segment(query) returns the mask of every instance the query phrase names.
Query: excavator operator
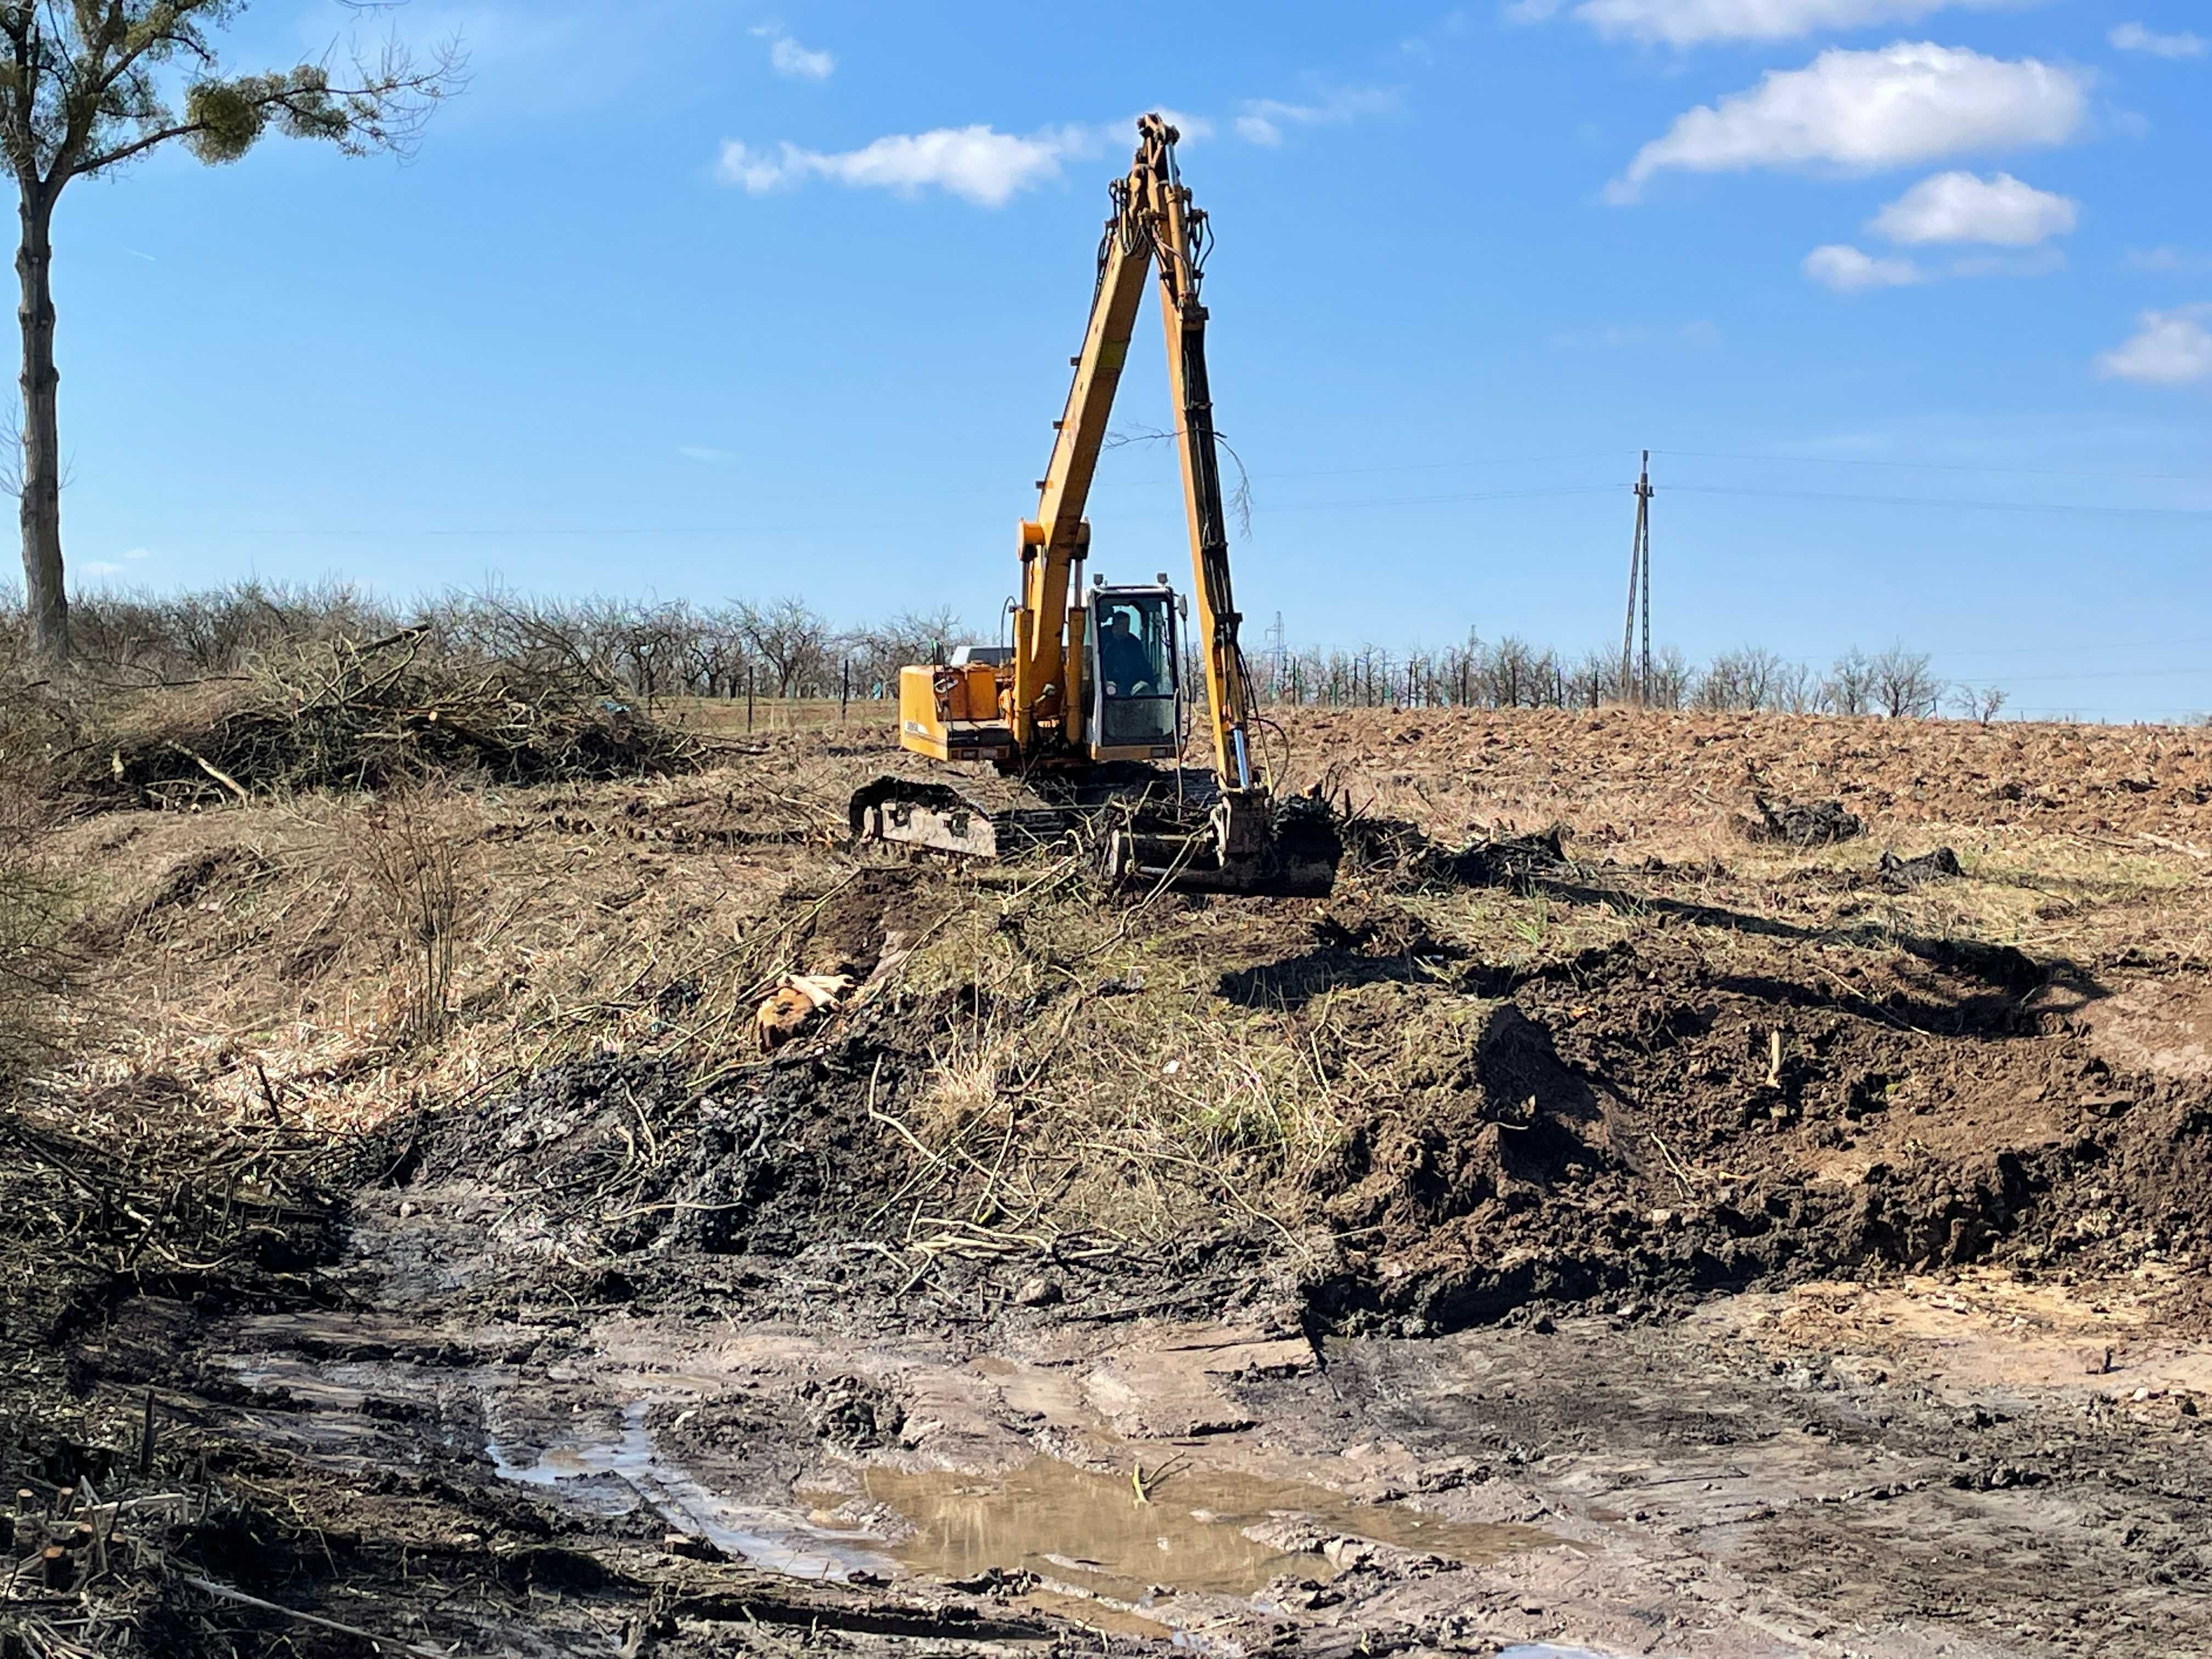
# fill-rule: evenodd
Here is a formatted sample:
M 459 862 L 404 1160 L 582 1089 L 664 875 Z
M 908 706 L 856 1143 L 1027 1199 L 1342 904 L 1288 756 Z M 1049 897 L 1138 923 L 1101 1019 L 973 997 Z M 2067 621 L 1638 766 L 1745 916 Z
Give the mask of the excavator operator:
M 1128 613 L 1117 611 L 1112 615 L 1099 645 L 1100 672 L 1110 695 L 1126 696 L 1148 690 L 1154 672 L 1150 653 L 1131 630 Z

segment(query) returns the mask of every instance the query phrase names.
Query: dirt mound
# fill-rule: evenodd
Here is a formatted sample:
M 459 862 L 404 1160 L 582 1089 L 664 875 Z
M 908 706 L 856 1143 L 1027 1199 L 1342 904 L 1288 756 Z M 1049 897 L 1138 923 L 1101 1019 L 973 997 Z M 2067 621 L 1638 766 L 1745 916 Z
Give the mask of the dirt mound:
M 1911 891 L 1934 881 L 1960 878 L 1964 872 L 1953 848 L 1946 846 L 1935 848 L 1930 853 L 1909 859 L 1899 856 L 1893 848 L 1884 850 L 1877 870 L 1881 886 L 1893 892 Z
M 1691 957 L 1621 950 L 1523 984 L 1512 1004 L 1470 1005 L 1461 1025 L 1407 1015 L 1406 1091 L 1352 1134 L 1320 1206 L 1346 1246 L 1341 1267 L 1313 1288 L 1317 1308 L 1335 1323 L 1431 1330 L 1498 1318 L 1533 1304 L 1656 1300 L 1887 1268 L 1934 1269 L 1995 1261 L 2021 1270 L 2120 1272 L 2153 1261 L 2201 1262 L 2212 1245 L 2212 1096 L 2200 1081 L 2117 1074 L 2068 1030 L 2049 1032 L 2009 996 L 1993 996 L 1974 968 L 1901 954 L 1883 983 L 1840 984 L 1825 997 L 1786 981 L 1718 974 Z M 1963 1037 L 1931 1030 L 1938 1007 L 1978 1025 Z
M 790 950 L 799 971 L 865 978 L 874 969 L 894 935 L 910 946 L 960 908 L 962 896 L 947 884 L 940 870 L 915 866 L 863 867 L 840 882 L 827 886 L 800 884 L 788 890 L 778 899 L 778 913 L 794 920 Z
M 1759 795 L 1753 799 L 1758 817 L 1741 821 L 1745 839 L 1802 848 L 1823 846 L 1855 838 L 1865 833 L 1865 822 L 1835 799 L 1801 803 L 1773 800 Z
M 1343 1234 L 1372 1237 L 1384 1252 L 1408 1248 L 1438 1225 L 1498 1205 L 1508 1211 L 1569 1178 L 1608 1162 L 1602 1150 L 1604 1109 L 1587 1083 L 1560 1062 L 1547 1033 L 1510 1002 L 1421 1003 L 1405 985 L 1379 984 L 1337 1001 L 1329 1016 L 1350 1031 L 1388 1031 L 1401 1044 L 1395 1073 L 1406 1091 L 1351 1126 L 1339 1151 L 1314 1180 L 1324 1215 Z

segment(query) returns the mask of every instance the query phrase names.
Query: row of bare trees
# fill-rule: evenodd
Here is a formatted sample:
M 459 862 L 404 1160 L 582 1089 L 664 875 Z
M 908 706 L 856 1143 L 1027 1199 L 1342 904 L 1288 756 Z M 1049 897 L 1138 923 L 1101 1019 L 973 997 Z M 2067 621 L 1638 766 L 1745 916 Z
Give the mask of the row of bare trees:
M 1717 711 L 1872 714 L 1905 718 L 1933 716 L 1946 702 L 1979 720 L 1993 719 L 2004 702 L 2002 690 L 1950 686 L 1934 672 L 1929 655 L 1898 645 L 1872 654 L 1854 647 L 1824 672 L 1754 645 L 1724 652 L 1698 666 L 1671 646 L 1654 654 L 1648 686 L 1625 678 L 1619 653 L 1598 649 L 1571 657 L 1510 635 L 1488 642 L 1471 635 L 1465 644 L 1438 650 L 1392 653 L 1377 646 L 1269 653 L 1251 663 L 1261 698 L 1273 705 L 1595 708 L 1638 700 L 1660 708 Z
M 903 613 L 879 623 L 842 630 L 799 598 L 698 605 L 687 601 L 550 600 L 492 592 L 458 592 L 398 606 L 348 584 L 294 586 L 247 580 L 211 589 L 159 594 L 91 590 L 73 597 L 75 653 L 87 669 L 123 684 L 153 684 L 238 673 L 268 652 L 335 636 L 365 641 L 417 627 L 453 653 L 482 660 L 543 665 L 647 703 L 671 696 L 799 698 L 876 695 L 893 686 L 900 665 L 931 658 L 970 639 L 950 611 Z M 28 665 L 34 652 L 34 616 L 16 596 L 0 589 L 0 658 Z
M 161 594 L 90 591 L 75 601 L 79 655 L 110 678 L 141 684 L 240 672 L 259 653 L 320 638 L 374 639 L 407 628 L 426 628 L 440 644 L 478 659 L 541 664 L 647 703 L 670 697 L 890 696 L 902 665 L 926 661 L 975 637 L 949 609 L 900 614 L 878 623 L 840 629 L 799 598 L 699 605 L 688 601 L 550 600 L 493 592 L 454 592 L 403 607 L 343 583 L 300 586 L 247 580 L 217 588 Z M 1273 705 L 1591 708 L 1639 700 L 1617 653 L 1600 649 L 1571 657 L 1510 635 L 1492 642 L 1474 635 L 1449 648 L 1392 653 L 1376 646 L 1262 653 L 1250 665 L 1261 702 Z M 1673 647 L 1656 653 L 1642 701 L 1659 708 L 1930 716 L 1946 705 L 1986 721 L 2003 705 L 2001 691 L 1947 685 L 1925 654 L 1898 645 L 1872 654 L 1854 647 L 1823 671 L 1749 645 L 1694 665 Z M 0 657 L 28 659 L 31 622 L 21 603 L 0 593 Z

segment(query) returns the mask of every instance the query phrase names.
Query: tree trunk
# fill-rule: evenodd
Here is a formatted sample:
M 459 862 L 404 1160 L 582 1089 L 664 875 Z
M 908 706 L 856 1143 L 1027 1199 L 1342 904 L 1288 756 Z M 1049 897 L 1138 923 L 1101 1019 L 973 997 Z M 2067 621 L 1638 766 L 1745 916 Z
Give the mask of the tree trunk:
M 23 194 L 21 204 L 21 232 L 16 263 L 21 285 L 19 319 L 22 335 L 21 519 L 27 603 L 37 651 L 57 661 L 66 659 L 70 647 L 60 533 L 60 469 L 58 434 L 58 374 L 54 362 L 55 313 L 51 293 L 52 194 L 36 186 Z

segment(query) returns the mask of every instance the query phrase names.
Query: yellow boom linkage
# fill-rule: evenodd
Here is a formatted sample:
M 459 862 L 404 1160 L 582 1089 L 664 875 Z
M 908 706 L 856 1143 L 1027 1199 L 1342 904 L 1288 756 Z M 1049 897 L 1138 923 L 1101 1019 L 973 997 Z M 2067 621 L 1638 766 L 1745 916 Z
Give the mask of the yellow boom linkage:
M 1208 227 L 1178 175 L 1176 129 L 1155 114 L 1138 121 L 1139 146 L 1128 174 L 1114 181 L 1090 318 L 1034 518 L 1019 525 L 1022 580 L 1008 647 L 901 671 L 901 744 L 933 760 L 984 764 L 1021 784 L 994 789 L 886 777 L 854 796 L 853 825 L 860 836 L 991 857 L 1055 832 L 1077 815 L 1112 814 L 1105 862 L 1114 877 L 1216 891 L 1327 892 L 1339 852 L 1322 814 L 1275 799 L 1249 731 L 1251 696 L 1239 641 L 1205 346 L 1206 309 L 1200 298 Z M 1181 605 L 1164 576 L 1148 584 L 1081 588 L 1091 531 L 1084 514 L 1149 272 L 1157 276 L 1194 568 L 1196 635 L 1213 764 L 1210 775 L 1180 769 L 1185 698 L 1179 683 Z

